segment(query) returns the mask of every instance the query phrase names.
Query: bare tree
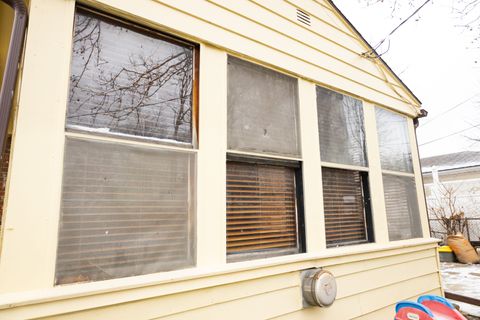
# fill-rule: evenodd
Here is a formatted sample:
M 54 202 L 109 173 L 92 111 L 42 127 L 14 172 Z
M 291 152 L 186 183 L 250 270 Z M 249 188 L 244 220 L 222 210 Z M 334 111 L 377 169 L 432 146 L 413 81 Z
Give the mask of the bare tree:
M 429 204 L 428 209 L 429 215 L 439 221 L 447 236 L 465 232 L 467 223 L 464 213 L 463 208 L 459 207 L 457 203 L 457 198 L 456 194 L 457 190 L 453 187 L 442 184 L 439 184 L 439 189 L 434 191 L 434 200 Z

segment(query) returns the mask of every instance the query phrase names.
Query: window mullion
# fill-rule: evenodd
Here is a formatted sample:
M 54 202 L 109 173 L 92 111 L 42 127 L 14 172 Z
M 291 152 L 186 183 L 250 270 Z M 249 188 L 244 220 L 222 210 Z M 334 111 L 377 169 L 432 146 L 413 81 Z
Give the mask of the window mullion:
M 315 84 L 299 78 L 299 112 L 301 144 L 303 163 L 303 171 L 305 226 L 306 247 L 308 253 L 312 253 L 319 252 L 326 248 L 324 214 L 321 171 L 320 154 L 318 134 L 317 112 L 316 101 L 316 89 Z
M 410 119 L 407 121 L 411 150 L 413 167 L 415 183 L 416 187 L 417 197 L 419 204 L 420 221 L 422 226 L 422 231 L 423 237 L 430 235 L 430 230 L 428 220 L 428 216 L 427 207 L 425 199 L 425 193 L 420 163 L 419 153 L 415 130 L 413 120 Z
M 365 132 L 367 143 L 367 152 L 369 164 L 369 170 L 370 192 L 372 212 L 375 238 L 375 242 L 380 243 L 385 243 L 389 241 L 387 219 L 386 214 L 381 164 L 379 147 L 376 122 L 375 107 L 370 103 L 364 101 Z
M 227 117 L 227 81 L 227 53 L 206 45 L 201 45 L 200 66 L 200 99 L 201 111 L 199 115 L 199 142 L 197 176 L 197 267 L 203 267 L 226 263 L 226 183 L 225 179 L 226 173 Z

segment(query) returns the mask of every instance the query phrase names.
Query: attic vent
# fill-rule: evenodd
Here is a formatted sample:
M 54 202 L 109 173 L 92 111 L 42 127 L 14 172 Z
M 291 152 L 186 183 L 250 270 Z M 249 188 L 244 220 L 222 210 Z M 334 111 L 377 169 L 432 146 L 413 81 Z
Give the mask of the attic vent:
M 302 23 L 308 26 L 311 26 L 311 19 L 309 14 L 299 9 L 297 9 L 297 20 Z

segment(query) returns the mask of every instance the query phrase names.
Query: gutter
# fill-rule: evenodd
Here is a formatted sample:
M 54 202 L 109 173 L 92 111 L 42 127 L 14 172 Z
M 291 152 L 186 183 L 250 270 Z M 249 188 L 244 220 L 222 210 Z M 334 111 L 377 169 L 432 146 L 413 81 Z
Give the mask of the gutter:
M 3 157 L 7 132 L 16 82 L 18 73 L 20 58 L 24 40 L 28 15 L 26 6 L 23 0 L 0 0 L 10 6 L 14 11 L 14 15 L 13 26 L 10 38 L 6 63 L 6 67 L 4 71 L 4 75 L 0 93 L 0 157 Z

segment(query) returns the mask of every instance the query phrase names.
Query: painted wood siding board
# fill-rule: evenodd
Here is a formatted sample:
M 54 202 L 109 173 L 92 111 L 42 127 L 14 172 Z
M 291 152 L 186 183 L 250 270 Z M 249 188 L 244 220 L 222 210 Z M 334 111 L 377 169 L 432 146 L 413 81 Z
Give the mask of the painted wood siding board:
M 170 0 L 159 0 L 166 4 L 179 9 L 199 19 L 206 19 L 208 16 L 208 22 L 213 26 L 221 28 L 225 31 L 241 35 L 246 38 L 271 48 L 275 48 L 280 52 L 291 57 L 303 60 L 317 67 L 342 76 L 346 76 L 350 79 L 362 84 L 367 87 L 378 91 L 395 99 L 399 99 L 398 95 L 387 85 L 384 80 L 364 71 L 357 66 L 362 59 L 358 56 L 356 60 L 349 62 L 334 56 L 342 51 L 334 47 L 331 54 L 327 54 L 322 51 L 314 49 L 302 42 L 293 40 L 292 38 L 268 28 L 263 24 L 248 18 L 251 15 L 243 16 L 237 11 L 229 11 L 215 5 L 211 2 L 203 1 L 199 1 L 192 3 L 181 2 Z M 296 9 L 292 7 L 292 13 Z M 324 38 L 320 43 L 325 42 Z M 373 62 L 370 66 L 374 67 Z
M 366 51 L 365 47 L 360 44 L 358 39 L 349 36 L 336 30 L 330 25 L 313 17 L 312 23 L 312 27 L 307 27 L 296 21 L 296 16 L 293 16 L 297 8 L 290 6 L 286 3 L 281 3 L 277 6 L 264 6 L 258 2 L 250 0 L 241 0 L 232 2 L 227 0 L 206 0 L 212 3 L 256 24 L 258 28 L 265 28 L 284 37 L 288 38 L 303 46 L 311 48 L 320 54 L 324 54 L 330 57 L 379 79 L 385 82 L 385 76 L 378 68 L 374 62 L 361 57 L 361 53 Z M 391 83 L 399 89 L 402 88 L 397 84 L 393 82 Z
M 439 289 L 438 281 L 435 282 L 436 274 L 430 274 L 419 277 L 410 279 L 406 281 L 396 283 L 383 287 L 337 300 L 330 308 L 310 308 L 297 311 L 271 319 L 282 320 L 339 319 L 352 319 L 375 311 L 396 303 L 401 300 L 407 299 L 420 293 L 435 291 Z
M 272 2 L 267 0 L 248 0 L 264 10 L 253 9 L 245 2 L 226 2 L 226 0 L 207 0 L 218 4 L 229 3 L 229 6 L 222 5 L 237 14 L 245 16 L 262 26 L 270 28 L 307 46 L 311 46 L 315 49 L 365 72 L 386 82 L 405 97 L 411 99 L 410 94 L 403 86 L 379 60 L 371 60 L 361 57 L 361 53 L 372 50 L 338 15 L 329 5 L 330 10 L 323 10 L 316 5 L 309 7 L 317 9 L 314 14 L 301 5 L 311 3 L 307 1 L 302 2 L 298 0 L 294 3 L 290 1 L 277 1 L 273 7 Z M 298 8 L 310 14 L 311 26 L 307 26 L 297 20 L 295 13 Z
M 194 279 L 180 283 L 167 284 L 163 286 L 102 293 L 92 296 L 73 298 L 66 296 L 61 300 L 54 299 L 50 302 L 4 310 L 5 316 L 9 319 L 16 319 L 35 318 L 43 316 L 65 314 L 65 318 L 59 317 L 59 319 L 75 319 L 74 315 L 81 319 L 96 318 L 101 315 L 105 318 L 121 315 L 130 315 L 134 314 L 136 319 L 149 319 L 204 308 L 212 304 L 222 304 L 237 300 L 290 288 L 297 288 L 297 295 L 295 299 L 301 296 L 299 270 L 322 265 L 333 272 L 337 276 L 340 290 L 358 290 L 355 295 L 387 286 L 413 278 L 422 277 L 421 272 L 413 271 L 397 270 L 398 266 L 411 264 L 411 268 L 425 270 L 429 264 L 428 260 L 435 256 L 435 249 L 431 248 L 400 254 L 395 249 L 389 258 L 368 259 L 372 255 L 363 255 L 364 261 L 336 264 L 335 259 L 329 260 L 327 264 L 321 264 L 322 260 L 306 264 L 293 264 L 291 269 L 276 267 L 278 275 L 258 274 L 258 270 L 247 271 L 248 276 L 237 278 L 235 282 L 225 280 L 233 280 L 234 274 L 219 277 L 211 277 L 207 279 Z M 434 264 L 432 271 L 436 276 L 436 281 L 432 285 L 439 287 L 437 268 Z M 142 298 L 143 290 L 150 290 L 151 294 L 149 299 Z M 183 292 L 173 294 L 177 290 L 183 286 Z M 339 302 L 349 298 L 345 298 L 337 301 L 335 305 Z M 251 277 L 255 274 L 261 278 Z M 298 309 L 302 308 L 299 302 Z M 196 285 L 189 288 L 192 284 Z
M 396 303 L 395 303 L 380 309 L 367 314 L 354 318 L 354 320 L 380 320 L 391 319 L 394 317 L 395 313 L 395 307 Z M 439 288 L 432 290 L 413 296 L 410 297 L 404 300 L 414 301 L 417 300 L 419 296 L 424 295 L 441 295 L 441 291 Z
M 212 21 L 215 17 L 212 13 L 224 15 L 225 10 L 209 11 L 213 5 L 205 2 L 196 2 L 194 7 L 183 2 L 166 1 L 161 3 L 153 0 L 141 0 L 137 3 L 120 2 L 113 0 L 87 0 L 88 4 L 111 11 L 116 12 L 123 16 L 151 25 L 158 27 L 162 25 L 161 29 L 170 30 L 189 39 L 211 43 L 232 52 L 237 52 L 257 60 L 269 62 L 277 68 L 319 83 L 370 101 L 374 101 L 378 104 L 388 106 L 406 114 L 414 115 L 413 107 L 394 94 L 394 96 L 388 94 L 388 86 L 384 83 L 379 87 L 365 86 L 362 79 L 353 79 L 349 73 L 339 73 L 311 64 L 308 59 L 288 54 L 278 50 L 279 44 L 274 42 L 273 46 L 268 46 L 254 39 L 247 38 L 243 34 L 233 31 L 227 24 L 227 29 Z M 280 43 L 287 41 L 283 36 Z M 234 22 L 228 19 L 229 23 Z
M 338 289 L 337 297 L 340 298 L 357 295 L 360 293 L 365 292 L 390 285 L 393 283 L 399 283 L 414 278 L 436 273 L 435 263 L 436 259 L 435 257 L 430 257 L 401 263 L 356 273 L 340 277 L 337 281 Z
M 338 264 L 344 264 L 384 257 L 393 257 L 397 255 L 427 250 L 434 251 L 435 245 L 430 244 L 418 246 L 399 248 L 387 251 L 377 250 L 372 252 L 355 254 L 315 260 L 303 261 L 280 265 L 252 268 L 252 266 L 245 270 L 232 271 L 226 274 L 188 277 L 182 280 L 164 283 L 145 282 L 143 286 L 136 281 L 136 288 L 126 287 L 121 290 L 112 291 L 107 282 L 99 283 L 90 283 L 79 285 L 74 285 L 55 288 L 48 296 L 39 301 L 30 303 L 26 302 L 16 302 L 15 295 L 8 301 L 5 296 L 0 302 L 3 308 L 0 312 L 16 314 L 32 314 L 38 317 L 44 315 L 77 311 L 103 307 L 107 307 L 112 304 L 129 303 L 133 301 L 157 297 L 237 282 L 246 281 L 315 267 L 330 266 Z M 175 275 L 168 275 L 167 279 L 174 279 Z M 97 289 L 96 293 L 89 293 L 93 288 Z M 77 288 L 82 290 L 83 294 L 76 292 Z M 22 306 L 15 308 L 9 308 L 13 305 Z M 28 296 L 35 296 L 35 291 Z M 246 263 L 239 263 L 239 265 L 246 265 Z M 29 299 L 25 295 L 22 299 Z M 108 285 L 102 288 L 102 284 Z
M 218 304 L 196 310 L 167 317 L 155 318 L 164 320 L 197 319 L 223 319 L 227 318 L 230 320 L 259 319 L 257 320 L 266 319 L 277 316 L 297 310 L 301 304 L 301 297 L 298 287 L 293 287 L 254 296 L 256 295 L 222 304 Z
M 428 249 L 430 250 L 425 250 L 398 255 L 378 258 L 372 259 L 349 263 L 337 264 L 326 267 L 337 277 L 355 274 L 355 273 L 360 272 L 368 271 L 391 266 L 396 264 L 407 263 L 413 261 L 428 259 L 436 256 L 434 250 Z
M 53 317 L 52 319 L 109 319 L 114 318 L 115 320 L 146 319 L 162 318 L 184 313 L 190 313 L 194 310 L 200 310 L 209 306 L 227 304 L 231 302 L 292 288 L 298 287 L 298 275 L 294 273 L 281 275 L 263 278 L 258 280 L 245 281 L 233 284 L 213 287 L 201 290 L 196 290 L 178 294 L 142 300 L 124 304 L 113 305 L 102 308 L 91 309 L 86 311 L 69 313 Z M 198 316 L 189 319 L 210 319 Z M 220 319 L 216 317 L 212 319 Z
M 361 53 L 365 51 L 367 47 L 362 44 L 354 35 L 349 28 L 338 20 L 332 12 L 323 10 L 320 10 L 318 15 L 308 12 L 311 22 L 311 26 L 307 26 L 297 21 L 296 10 L 298 8 L 305 12 L 301 6 L 295 6 L 285 1 L 277 1 L 273 7 L 271 4 L 272 2 L 268 0 L 247 0 L 263 9 L 269 16 L 275 15 L 282 18 L 285 22 L 283 22 L 291 26 L 293 24 L 303 29 L 305 34 L 310 33 L 320 38 L 324 38 L 352 51 Z

